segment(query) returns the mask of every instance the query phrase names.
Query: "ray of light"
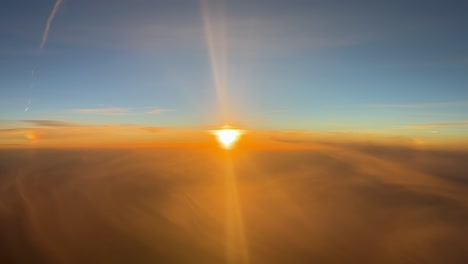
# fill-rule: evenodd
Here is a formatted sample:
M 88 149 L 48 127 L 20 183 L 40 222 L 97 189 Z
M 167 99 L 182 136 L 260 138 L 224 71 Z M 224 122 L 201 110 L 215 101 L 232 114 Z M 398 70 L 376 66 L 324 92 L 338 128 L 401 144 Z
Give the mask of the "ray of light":
M 205 36 L 210 60 L 211 68 L 217 99 L 221 122 L 225 125 L 229 123 L 230 119 L 229 103 L 227 99 L 227 77 L 226 60 L 227 56 L 226 23 L 226 17 L 224 12 L 225 2 L 222 0 L 201 0 L 201 5 Z M 216 134 L 223 145 L 225 149 L 225 163 L 226 223 L 226 257 L 227 263 L 239 264 L 248 263 L 248 254 L 240 203 L 238 194 L 236 177 L 233 168 L 232 160 L 229 149 L 232 143 L 237 139 L 238 135 L 230 130 L 218 130 L 223 132 Z
M 230 151 L 225 150 L 225 170 L 226 216 L 226 257 L 227 263 L 240 264 L 248 263 L 248 259 L 249 259 L 242 214 L 242 210 L 238 194 L 237 183 L 237 179 L 234 170 Z
M 227 72 L 226 67 L 227 46 L 226 35 L 226 25 L 225 16 L 223 11 L 224 7 L 224 1 L 219 1 L 201 0 L 202 14 L 203 19 L 205 36 L 210 60 L 212 74 L 218 102 L 218 108 L 220 112 L 220 117 L 223 123 L 227 123 L 229 116 L 227 96 L 227 87 L 226 76 Z

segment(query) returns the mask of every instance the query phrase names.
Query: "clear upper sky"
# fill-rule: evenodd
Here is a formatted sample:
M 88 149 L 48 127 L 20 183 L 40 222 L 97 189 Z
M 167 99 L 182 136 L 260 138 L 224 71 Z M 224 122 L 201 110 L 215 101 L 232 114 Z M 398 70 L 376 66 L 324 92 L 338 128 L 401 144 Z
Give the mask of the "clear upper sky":
M 17 120 L 51 120 L 95 124 L 121 123 L 151 126 L 197 126 L 221 124 L 225 121 L 250 128 L 288 130 L 295 129 L 318 130 L 379 130 L 403 132 L 461 134 L 468 133 L 468 2 L 461 0 L 431 1 L 406 1 L 262 0 L 210 1 L 174 0 L 159 1 L 137 0 L 63 0 L 53 21 L 43 50 L 39 52 L 46 22 L 56 1 L 52 0 L 2 0 L 0 11 L 0 126 L 7 127 Z M 222 111 L 227 111 L 227 119 L 223 119 Z

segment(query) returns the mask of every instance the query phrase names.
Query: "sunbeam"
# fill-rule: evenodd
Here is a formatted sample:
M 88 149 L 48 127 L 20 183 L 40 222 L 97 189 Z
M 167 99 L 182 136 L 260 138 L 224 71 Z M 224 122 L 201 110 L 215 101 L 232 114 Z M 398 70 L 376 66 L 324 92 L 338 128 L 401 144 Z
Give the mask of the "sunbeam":
M 238 264 L 248 263 L 248 255 L 247 244 L 245 236 L 244 223 L 242 215 L 242 210 L 237 188 L 237 180 L 233 166 L 233 160 L 229 151 L 225 151 L 225 178 L 226 200 L 226 257 L 227 263 Z
M 206 42 L 209 55 L 214 85 L 218 102 L 218 108 L 220 112 L 220 118 L 225 124 L 230 117 L 227 96 L 227 77 L 226 60 L 227 56 L 226 51 L 227 51 L 226 30 L 226 19 L 224 11 L 224 1 L 217 1 L 201 0 L 202 13 Z
M 220 114 L 220 118 L 223 123 L 228 123 L 230 118 L 229 107 L 227 99 L 227 87 L 226 52 L 227 48 L 226 33 L 226 17 L 224 11 L 224 1 L 215 1 L 201 0 L 202 12 L 206 41 L 210 59 L 211 67 L 218 103 Z M 226 252 L 227 263 L 248 263 L 248 256 L 240 204 L 237 189 L 236 177 L 233 170 L 231 157 L 228 151 L 238 139 L 241 131 L 232 129 L 221 129 L 214 132 L 225 151 L 226 202 Z

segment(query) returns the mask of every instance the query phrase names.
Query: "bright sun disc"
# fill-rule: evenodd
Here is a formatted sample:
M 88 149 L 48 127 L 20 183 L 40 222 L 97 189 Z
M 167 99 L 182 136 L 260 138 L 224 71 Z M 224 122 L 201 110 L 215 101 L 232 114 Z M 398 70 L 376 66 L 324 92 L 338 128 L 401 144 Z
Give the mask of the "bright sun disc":
M 223 148 L 228 149 L 232 148 L 233 144 L 238 140 L 240 135 L 241 135 L 241 131 L 233 129 L 221 129 L 219 130 L 215 130 L 214 133 L 217 137 L 218 140 L 221 144 Z

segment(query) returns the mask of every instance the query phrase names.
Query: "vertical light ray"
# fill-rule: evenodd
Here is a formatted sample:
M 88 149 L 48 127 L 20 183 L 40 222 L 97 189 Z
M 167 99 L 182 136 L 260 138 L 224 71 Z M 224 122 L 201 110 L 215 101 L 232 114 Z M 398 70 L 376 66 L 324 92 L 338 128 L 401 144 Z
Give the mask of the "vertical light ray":
M 228 88 L 227 81 L 227 46 L 225 6 L 224 0 L 201 0 L 202 14 L 206 41 L 208 50 L 215 89 L 217 97 L 218 108 L 220 113 L 221 122 L 228 124 L 230 120 L 230 112 L 227 92 Z M 226 211 L 225 215 L 226 241 L 226 257 L 227 263 L 238 264 L 248 263 L 248 254 L 243 223 L 242 211 L 238 194 L 236 177 L 233 168 L 232 159 L 230 155 L 230 151 L 226 148 L 225 153 L 225 195 Z
M 226 202 L 226 255 L 227 263 L 240 264 L 248 263 L 248 252 L 244 229 L 242 212 L 237 186 L 237 180 L 234 172 L 232 160 L 229 150 L 225 150 L 225 180 Z
M 228 123 L 229 117 L 227 94 L 227 86 L 226 53 L 227 49 L 226 32 L 226 21 L 223 10 L 224 6 L 224 1 L 213 1 L 205 0 L 201 0 L 202 14 L 203 19 L 205 36 L 210 59 L 212 74 L 218 102 L 218 108 L 220 112 L 220 117 L 223 123 Z

